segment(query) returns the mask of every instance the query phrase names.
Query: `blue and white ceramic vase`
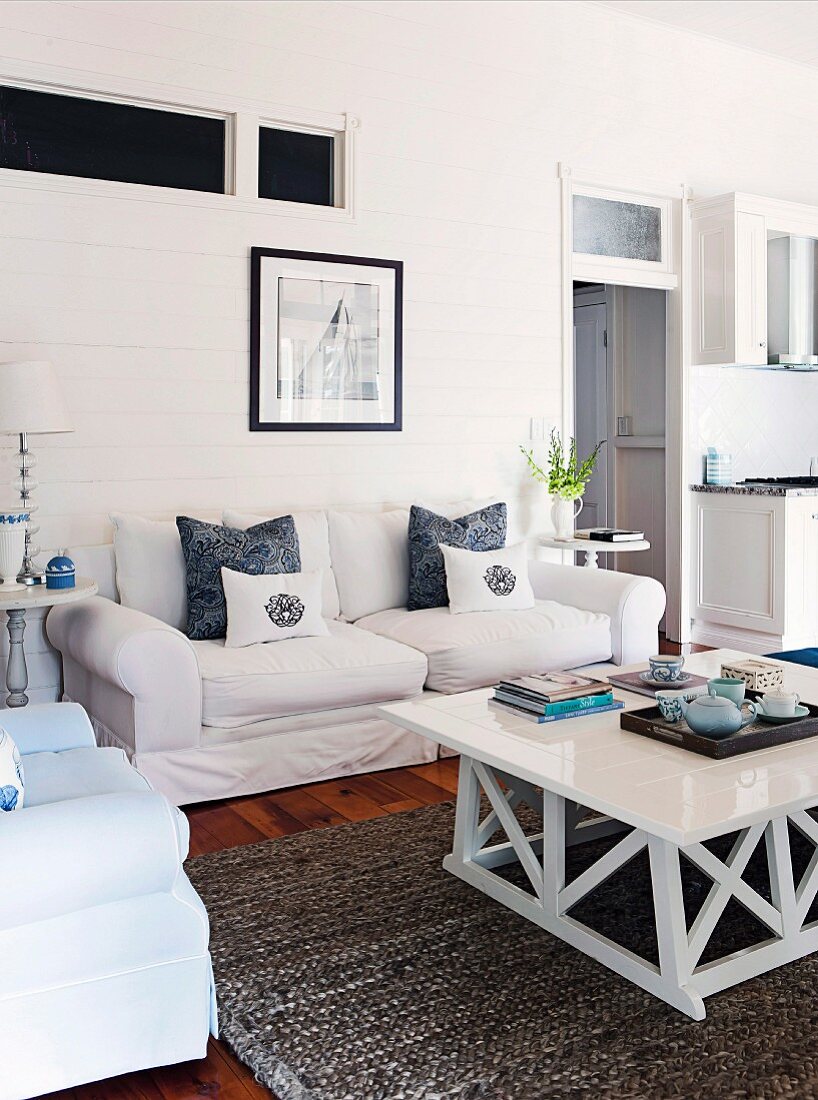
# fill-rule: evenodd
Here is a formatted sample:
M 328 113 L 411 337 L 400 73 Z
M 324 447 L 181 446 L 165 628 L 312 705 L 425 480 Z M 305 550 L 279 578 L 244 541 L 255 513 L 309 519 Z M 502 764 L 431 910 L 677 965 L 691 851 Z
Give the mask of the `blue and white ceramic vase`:
M 66 549 L 61 549 L 55 557 L 49 560 L 46 566 L 46 588 L 51 589 L 67 589 L 75 587 L 75 566 L 73 561 L 68 557 Z
M 23 767 L 19 751 L 16 744 L 7 732 L 0 727 L 0 814 L 22 808 L 24 800 L 25 781 Z
M 26 587 L 16 580 L 22 569 L 25 548 L 26 525 L 30 517 L 29 512 L 22 509 L 8 509 L 0 512 L 0 582 L 1 580 L 0 593 Z

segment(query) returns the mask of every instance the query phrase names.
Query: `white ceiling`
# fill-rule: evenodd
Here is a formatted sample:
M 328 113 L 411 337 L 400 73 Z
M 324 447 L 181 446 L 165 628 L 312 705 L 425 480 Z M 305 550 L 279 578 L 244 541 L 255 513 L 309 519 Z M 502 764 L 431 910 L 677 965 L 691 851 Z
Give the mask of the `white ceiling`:
M 648 19 L 818 68 L 818 2 L 814 0 L 597 0 L 606 6 Z

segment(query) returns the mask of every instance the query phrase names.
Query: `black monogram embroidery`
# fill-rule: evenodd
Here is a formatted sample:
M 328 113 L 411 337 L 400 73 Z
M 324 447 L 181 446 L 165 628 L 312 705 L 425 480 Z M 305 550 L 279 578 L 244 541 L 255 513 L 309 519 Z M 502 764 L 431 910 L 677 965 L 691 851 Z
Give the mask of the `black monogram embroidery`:
M 516 578 L 511 569 L 507 567 L 499 565 L 494 565 L 489 567 L 484 575 L 484 579 L 488 587 L 493 594 L 497 596 L 506 596 L 512 593 L 516 584 Z
M 271 597 L 265 608 L 268 615 L 273 624 L 281 628 L 293 627 L 299 623 L 305 611 L 305 606 L 298 596 L 281 593 Z

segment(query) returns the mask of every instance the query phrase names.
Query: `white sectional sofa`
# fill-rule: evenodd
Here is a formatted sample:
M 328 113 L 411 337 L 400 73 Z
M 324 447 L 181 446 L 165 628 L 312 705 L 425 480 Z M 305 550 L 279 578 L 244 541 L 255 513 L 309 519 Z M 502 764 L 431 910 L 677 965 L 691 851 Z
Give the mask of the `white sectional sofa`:
M 424 690 L 448 693 L 494 684 L 499 678 L 610 661 L 620 664 L 642 660 L 655 651 L 666 596 L 659 582 L 626 574 L 530 561 L 529 571 L 537 603 L 533 610 L 452 615 L 447 608 L 409 612 L 404 608 L 408 586 L 407 508 L 380 512 L 294 512 L 301 548 L 302 568 L 324 570 L 324 616 L 329 622 L 330 636 L 295 639 L 231 650 L 220 641 L 190 642 L 184 634 L 184 563 L 173 523 L 144 520 L 144 542 L 122 539 L 122 520 L 113 545 L 74 552 L 79 571 L 97 578 L 100 596 L 52 611 L 47 622 L 48 638 L 63 656 L 64 698 L 80 702 L 91 715 L 99 743 L 123 748 L 151 783 L 178 804 L 242 795 L 371 770 L 435 760 L 437 746 L 376 717 L 378 705 L 414 697 Z M 249 526 L 267 517 L 227 512 L 223 520 L 231 526 Z

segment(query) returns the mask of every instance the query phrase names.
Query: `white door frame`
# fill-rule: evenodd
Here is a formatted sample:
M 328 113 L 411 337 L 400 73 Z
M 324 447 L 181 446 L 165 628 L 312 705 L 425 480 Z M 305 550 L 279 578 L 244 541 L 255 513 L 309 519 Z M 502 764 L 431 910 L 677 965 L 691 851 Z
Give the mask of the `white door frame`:
M 683 533 L 689 530 L 688 453 L 688 372 L 682 368 L 689 362 L 689 328 L 686 315 L 686 283 L 689 276 L 689 225 L 685 213 L 689 192 L 684 185 L 605 175 L 560 164 L 562 249 L 562 413 L 563 435 L 571 432 L 574 423 L 573 280 L 594 281 L 667 290 L 666 421 L 666 575 L 667 598 L 666 629 L 669 637 L 680 642 L 690 641 L 690 545 Z M 663 209 L 663 258 L 661 263 L 605 259 L 573 253 L 573 194 L 591 194 L 618 200 L 628 197 L 633 201 L 656 205 Z

